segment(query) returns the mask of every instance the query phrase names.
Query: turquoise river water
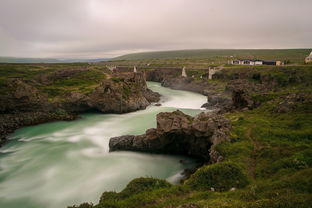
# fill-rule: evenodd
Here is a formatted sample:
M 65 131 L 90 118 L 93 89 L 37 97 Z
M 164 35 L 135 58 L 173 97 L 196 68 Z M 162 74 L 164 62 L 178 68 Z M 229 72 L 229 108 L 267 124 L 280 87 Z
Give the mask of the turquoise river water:
M 108 142 L 111 137 L 129 134 L 143 134 L 147 128 L 156 127 L 156 115 L 160 112 L 168 112 L 179 109 L 188 114 L 195 115 L 202 111 L 199 107 L 206 102 L 206 97 L 199 94 L 184 91 L 174 90 L 162 87 L 159 83 L 148 82 L 149 88 L 163 95 L 161 100 L 162 106 L 158 107 L 151 105 L 144 110 L 120 115 L 114 114 L 104 114 L 94 113 L 82 114 L 80 119 L 69 122 L 53 122 L 19 129 L 11 135 L 8 143 L 0 149 L 0 208 L 64 208 L 68 205 L 78 204 L 84 202 L 97 202 L 102 192 L 107 191 L 121 191 L 133 178 L 148 176 L 166 179 L 172 183 L 176 183 L 180 180 L 182 171 L 186 168 L 194 167 L 195 161 L 190 158 L 179 156 L 159 155 L 120 151 L 109 153 Z M 178 161 L 184 160 L 183 164 Z

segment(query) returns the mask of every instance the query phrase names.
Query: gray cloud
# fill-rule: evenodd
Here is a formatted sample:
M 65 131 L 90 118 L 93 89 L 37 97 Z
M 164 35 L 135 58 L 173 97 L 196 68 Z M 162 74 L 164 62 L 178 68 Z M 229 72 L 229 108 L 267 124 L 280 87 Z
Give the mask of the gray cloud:
M 312 0 L 204 0 L 65 0 L 0 0 L 0 56 L 46 57 L 69 58 L 110 57 L 131 52 L 158 50 L 202 48 L 305 48 L 312 47 L 312 30 L 311 23 L 312 15 L 311 11 L 312 5 Z

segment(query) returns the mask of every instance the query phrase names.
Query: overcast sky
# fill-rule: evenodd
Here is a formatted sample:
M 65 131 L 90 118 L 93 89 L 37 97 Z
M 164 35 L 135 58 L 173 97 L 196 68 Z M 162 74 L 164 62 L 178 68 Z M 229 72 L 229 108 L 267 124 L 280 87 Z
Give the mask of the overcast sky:
M 0 0 L 0 56 L 32 57 L 73 58 L 99 58 L 112 57 L 127 53 L 158 50 L 193 49 L 200 48 L 312 48 L 312 0 Z

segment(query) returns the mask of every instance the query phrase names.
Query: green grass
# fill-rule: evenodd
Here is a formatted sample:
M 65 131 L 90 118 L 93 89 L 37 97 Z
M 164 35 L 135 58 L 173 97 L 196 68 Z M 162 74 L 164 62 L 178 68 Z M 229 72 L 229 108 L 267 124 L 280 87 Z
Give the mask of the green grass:
M 51 83 L 46 85 L 40 86 L 39 87 L 42 91 L 46 93 L 51 97 L 61 96 L 65 94 L 67 92 L 80 92 L 84 94 L 87 94 L 91 92 L 100 84 L 102 80 L 106 79 L 106 75 L 102 72 L 97 70 L 92 70 L 88 71 L 80 72 L 69 77 L 68 76 L 59 78 L 52 81 L 54 82 Z
M 187 70 L 187 73 L 188 77 L 192 77 L 196 80 L 201 80 L 203 79 L 202 76 L 203 75 L 207 73 L 207 71 L 205 70 L 196 70 L 191 69 Z M 204 78 L 207 79 L 207 78 L 208 77 Z
M 1 57 L 0 55 L 0 63 L 38 63 L 72 63 L 91 62 L 97 62 L 102 61 L 107 59 L 61 59 L 43 58 L 30 58 L 12 57 Z
M 89 67 L 88 63 L 69 63 L 67 64 L 0 64 L 0 84 L 4 86 L 12 79 L 19 79 L 37 88 L 42 92 L 47 94 L 51 98 L 53 98 L 64 95 L 68 92 L 80 92 L 85 94 L 89 93 L 94 89 L 100 84 L 102 80 L 106 79 L 106 74 L 101 70 L 93 67 Z M 72 71 L 71 75 L 62 76 L 58 76 L 57 74 L 60 70 L 65 71 Z M 45 83 L 42 83 L 41 77 L 47 76 Z M 1 88 L 0 92 L 4 91 L 4 93 L 9 89 Z
M 249 58 L 269 60 L 288 60 L 292 63 L 303 63 L 306 56 L 308 56 L 312 49 L 236 49 L 199 49 L 197 50 L 190 50 L 168 51 L 148 52 L 128 54 L 116 58 L 113 60 L 148 60 L 152 59 L 156 60 L 170 59 L 174 62 L 174 59 L 178 59 L 179 61 L 185 59 L 196 59 L 201 62 L 201 61 L 218 62 L 227 63 L 227 60 L 243 58 Z
M 14 78 L 21 78 L 25 80 L 29 80 L 31 79 L 35 76 L 41 73 L 44 73 L 45 71 L 43 67 L 41 66 L 33 65 L 15 64 L 0 64 L 0 79 L 5 80 L 3 79 Z
M 112 77 L 111 80 L 116 83 L 118 83 L 122 81 L 119 77 Z

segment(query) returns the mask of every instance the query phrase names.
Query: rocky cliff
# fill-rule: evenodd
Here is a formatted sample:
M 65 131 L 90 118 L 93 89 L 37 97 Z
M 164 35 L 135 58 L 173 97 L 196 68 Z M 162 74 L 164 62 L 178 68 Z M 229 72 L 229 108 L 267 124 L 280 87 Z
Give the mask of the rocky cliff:
M 137 136 L 129 135 L 119 137 L 111 138 L 109 143 L 110 151 L 125 150 L 138 151 L 156 153 L 181 154 L 195 157 L 205 161 L 216 162 L 222 160 L 222 157 L 215 151 L 214 146 L 221 142 L 221 141 L 228 140 L 228 134 L 231 126 L 229 121 L 219 114 L 209 113 L 202 113 L 194 117 L 189 116 L 178 110 L 171 113 L 159 113 L 157 116 L 157 128 L 148 129 L 145 134 Z
M 100 85 L 91 92 L 87 94 L 80 93 L 74 92 L 70 92 L 64 102 L 61 102 L 61 106 L 63 106 L 67 111 L 78 112 L 86 111 L 91 110 L 97 110 L 103 113 L 124 113 L 138 110 L 146 108 L 151 102 L 157 102 L 161 96 L 157 93 L 153 92 L 147 88 L 146 83 L 144 77 L 142 73 L 121 73 L 116 75 L 113 79 L 106 79 L 101 82 Z
M 104 113 L 124 113 L 146 108 L 152 102 L 158 102 L 160 95 L 148 89 L 146 84 L 144 75 L 141 73 L 108 73 L 104 71 L 87 67 L 72 67 L 68 69 L 63 67 L 54 69 L 55 65 L 48 66 L 44 65 L 0 65 L 0 71 L 3 75 L 0 80 L 0 139 L 2 144 L 7 134 L 23 126 L 37 124 L 50 121 L 59 120 L 71 120 L 76 118 L 77 114 L 89 111 L 94 110 Z

